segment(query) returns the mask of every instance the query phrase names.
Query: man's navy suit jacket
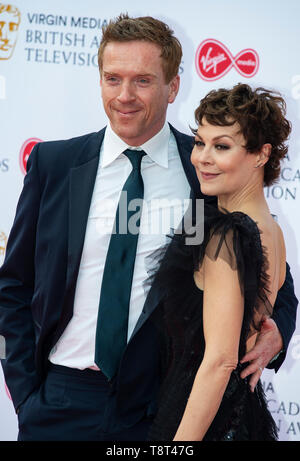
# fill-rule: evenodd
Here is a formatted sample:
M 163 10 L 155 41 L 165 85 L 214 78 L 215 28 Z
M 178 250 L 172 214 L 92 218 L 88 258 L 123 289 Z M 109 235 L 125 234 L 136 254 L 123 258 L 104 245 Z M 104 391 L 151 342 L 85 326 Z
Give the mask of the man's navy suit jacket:
M 47 142 L 36 145 L 29 158 L 22 192 L 17 207 L 16 215 L 8 241 L 5 260 L 0 270 L 0 333 L 6 339 L 6 359 L 2 361 L 5 378 L 16 409 L 23 403 L 32 391 L 39 387 L 46 374 L 49 352 L 61 335 L 72 316 L 75 291 L 89 210 L 98 166 L 100 148 L 104 137 L 105 127 L 102 131 L 67 140 Z M 156 330 L 149 318 L 160 302 L 159 294 L 153 286 L 148 295 L 143 310 L 123 356 L 118 373 L 112 384 L 112 404 L 128 424 L 133 424 L 146 414 L 154 414 L 156 397 L 159 384 L 159 343 Z M 281 332 L 286 349 L 295 328 L 297 301 L 294 294 L 293 282 L 288 265 L 286 281 L 278 296 L 273 316 Z M 193 198 L 203 198 L 194 169 L 190 162 L 192 138 L 171 128 L 177 143 L 184 171 L 190 184 Z M 284 357 L 283 353 L 274 366 L 278 368 Z

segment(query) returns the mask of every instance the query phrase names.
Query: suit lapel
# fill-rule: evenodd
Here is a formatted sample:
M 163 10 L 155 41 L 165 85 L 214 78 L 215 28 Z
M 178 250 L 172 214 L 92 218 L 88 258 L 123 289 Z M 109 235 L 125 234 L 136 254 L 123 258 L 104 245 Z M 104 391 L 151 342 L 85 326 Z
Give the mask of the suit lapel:
M 95 157 L 94 159 L 87 163 L 71 170 L 69 182 L 69 213 L 68 252 L 67 291 L 70 286 L 79 266 L 80 258 L 82 252 L 87 221 L 98 165 L 99 158 Z
M 103 140 L 105 130 L 101 130 L 97 137 L 84 149 L 80 155 L 76 166 L 70 170 L 69 187 L 69 217 L 68 246 L 68 260 L 67 283 L 67 291 L 76 282 L 83 246 L 91 200 L 94 188 L 95 181 L 98 168 L 100 148 Z
M 197 177 L 195 169 L 192 164 L 190 160 L 191 154 L 193 147 L 193 138 L 176 130 L 171 124 L 170 128 L 175 137 L 177 144 L 179 153 L 185 174 L 190 186 L 194 196 L 196 197 L 203 198 L 203 194 L 201 193 L 199 181 Z
M 65 291 L 63 307 L 58 327 L 55 333 L 53 343 L 58 339 L 73 315 L 73 306 L 76 284 L 84 241 L 87 222 L 91 200 L 98 168 L 100 148 L 104 138 L 105 128 L 98 133 L 93 134 L 89 140 L 85 142 L 80 152 L 78 152 L 74 165 L 70 170 L 69 177 L 69 194 L 68 198 L 69 202 L 68 231 L 68 260 Z

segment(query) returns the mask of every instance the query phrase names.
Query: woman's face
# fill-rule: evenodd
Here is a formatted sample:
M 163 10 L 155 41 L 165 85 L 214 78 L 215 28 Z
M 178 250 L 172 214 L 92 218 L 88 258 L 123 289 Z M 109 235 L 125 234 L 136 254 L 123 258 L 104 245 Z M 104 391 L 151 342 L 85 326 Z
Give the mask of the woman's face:
M 224 196 L 236 195 L 255 180 L 257 176 L 255 166 L 257 162 L 257 155 L 250 153 L 243 147 L 246 143 L 244 138 L 240 132 L 240 125 L 236 122 L 231 126 L 218 126 L 209 124 L 204 117 L 195 137 L 195 145 L 192 152 L 191 161 L 195 168 L 202 192 L 206 195 Z

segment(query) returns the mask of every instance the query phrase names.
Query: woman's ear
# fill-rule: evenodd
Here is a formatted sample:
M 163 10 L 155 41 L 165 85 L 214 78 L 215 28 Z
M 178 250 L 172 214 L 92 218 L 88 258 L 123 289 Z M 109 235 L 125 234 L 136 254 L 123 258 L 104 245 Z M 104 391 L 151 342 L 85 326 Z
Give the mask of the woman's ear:
M 257 162 L 255 166 L 255 168 L 261 167 L 265 165 L 268 161 L 271 153 L 272 147 L 273 146 L 269 143 L 267 143 L 263 145 L 260 151 L 257 155 Z

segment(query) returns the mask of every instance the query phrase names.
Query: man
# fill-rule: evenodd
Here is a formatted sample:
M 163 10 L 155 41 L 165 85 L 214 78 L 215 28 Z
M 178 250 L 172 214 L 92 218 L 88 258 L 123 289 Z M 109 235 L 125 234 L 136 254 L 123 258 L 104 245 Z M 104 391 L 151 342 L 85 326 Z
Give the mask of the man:
M 181 59 L 181 45 L 164 23 L 149 17 L 132 19 L 122 14 L 104 30 L 99 52 L 99 64 L 103 104 L 110 123 L 100 132 L 65 141 L 43 143 L 36 146 L 29 159 L 27 173 L 7 248 L 6 259 L 0 271 L 0 331 L 7 341 L 7 358 L 3 362 L 4 373 L 19 419 L 19 440 L 145 440 L 149 426 L 156 411 L 156 400 L 159 387 L 159 336 L 151 321 L 151 312 L 156 312 L 160 301 L 159 294 L 154 287 L 145 295 L 142 282 L 148 277 L 144 259 L 165 241 L 163 236 L 138 232 L 143 220 L 154 218 L 149 206 L 136 222 L 135 232 L 121 232 L 117 227 L 123 219 L 121 203 L 122 194 L 149 203 L 156 198 L 202 198 L 196 176 L 189 159 L 192 147 L 192 138 L 179 132 L 166 123 L 167 106 L 175 100 L 179 87 L 178 69 Z M 283 349 L 274 366 L 279 367 L 294 329 L 297 301 L 294 295 L 291 275 L 288 269 L 286 281 L 273 316 L 253 353 L 248 370 L 256 381 L 262 367 L 266 366 L 272 357 Z

